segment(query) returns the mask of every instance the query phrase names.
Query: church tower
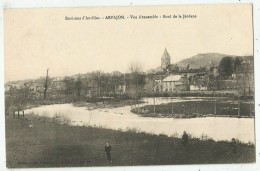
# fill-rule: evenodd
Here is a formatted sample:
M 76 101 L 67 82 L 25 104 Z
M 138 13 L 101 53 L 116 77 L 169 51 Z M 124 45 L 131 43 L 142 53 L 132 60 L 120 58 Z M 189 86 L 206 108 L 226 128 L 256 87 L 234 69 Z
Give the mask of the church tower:
M 164 52 L 161 58 L 161 69 L 163 70 L 167 70 L 171 63 L 171 58 L 166 48 L 165 48 Z

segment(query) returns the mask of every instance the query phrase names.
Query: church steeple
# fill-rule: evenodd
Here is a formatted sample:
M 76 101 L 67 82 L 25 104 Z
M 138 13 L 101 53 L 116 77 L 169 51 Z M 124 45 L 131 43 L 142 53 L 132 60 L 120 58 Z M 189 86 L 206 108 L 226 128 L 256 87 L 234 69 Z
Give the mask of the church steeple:
M 167 70 L 171 63 L 171 58 L 166 48 L 165 48 L 164 52 L 161 58 L 161 69 L 163 70 Z

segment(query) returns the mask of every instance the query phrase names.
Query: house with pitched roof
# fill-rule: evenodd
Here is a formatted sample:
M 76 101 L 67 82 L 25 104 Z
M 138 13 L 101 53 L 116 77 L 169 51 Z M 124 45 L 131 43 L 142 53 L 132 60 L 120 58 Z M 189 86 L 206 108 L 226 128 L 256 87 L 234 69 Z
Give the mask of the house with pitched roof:
M 180 75 L 168 75 L 170 76 L 166 76 L 163 80 L 162 78 L 162 91 L 165 92 L 169 92 L 184 91 L 188 90 L 188 84 L 189 80 L 187 78 Z

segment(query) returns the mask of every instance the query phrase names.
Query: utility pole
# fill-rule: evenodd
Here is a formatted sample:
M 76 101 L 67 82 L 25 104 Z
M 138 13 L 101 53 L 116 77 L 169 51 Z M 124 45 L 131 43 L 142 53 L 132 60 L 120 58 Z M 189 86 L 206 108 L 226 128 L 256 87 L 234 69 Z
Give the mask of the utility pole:
M 238 86 L 237 92 L 238 90 L 238 103 L 237 110 L 238 108 L 237 112 L 237 115 L 240 116 L 240 103 L 239 90 L 239 86 L 240 88 L 239 83 L 238 85 L 237 88 Z M 237 82 L 238 82 L 238 78 L 237 77 Z
M 155 101 L 156 87 L 155 88 L 156 84 L 155 80 L 152 79 L 153 83 L 153 101 L 154 103 L 153 108 L 153 112 L 154 114 L 156 110 L 155 105 Z
M 171 110 L 172 115 L 173 113 L 173 103 L 172 101 Z
M 45 82 L 44 95 L 44 99 L 46 99 L 47 92 L 48 84 L 48 73 L 49 69 L 47 69 L 46 79 Z
M 212 93 L 212 99 L 214 107 L 214 115 L 216 115 L 216 109 L 217 111 L 216 106 L 216 99 L 215 95 L 216 83 L 216 79 L 214 75 L 213 76 L 213 80 Z

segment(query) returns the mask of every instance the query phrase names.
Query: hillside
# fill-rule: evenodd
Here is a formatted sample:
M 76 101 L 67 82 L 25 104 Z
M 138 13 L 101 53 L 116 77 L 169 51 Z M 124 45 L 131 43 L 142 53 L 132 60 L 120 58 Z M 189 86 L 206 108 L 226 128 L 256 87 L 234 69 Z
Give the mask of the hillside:
M 208 53 L 202 54 L 200 53 L 196 55 L 189 58 L 187 58 L 176 63 L 177 65 L 181 67 L 186 67 L 189 63 L 190 67 L 191 68 L 196 68 L 209 66 L 209 64 L 217 66 L 220 62 L 222 58 L 229 55 L 222 54 L 216 53 Z
M 198 54 L 193 56 L 182 60 L 176 63 L 179 67 L 183 67 L 185 68 L 189 63 L 190 68 L 195 68 L 206 67 L 210 65 L 218 66 L 222 58 L 226 56 L 237 57 L 241 57 L 247 60 L 253 61 L 253 56 L 240 56 L 228 55 L 217 53 L 200 53 Z M 146 72 L 151 73 L 155 73 L 160 71 L 161 69 L 161 67 L 159 65 L 158 67 L 151 69 Z
M 176 63 L 179 67 L 187 67 L 188 63 L 190 66 L 190 68 L 197 68 L 209 66 L 210 63 L 216 66 L 220 63 L 221 59 L 226 56 L 231 56 L 229 55 L 222 54 L 216 53 L 203 53 L 205 54 L 200 53 L 198 54 L 193 56 L 182 60 Z M 158 67 L 151 69 L 146 72 L 150 73 L 155 73 L 160 71 L 161 70 L 161 66 L 158 66 Z

